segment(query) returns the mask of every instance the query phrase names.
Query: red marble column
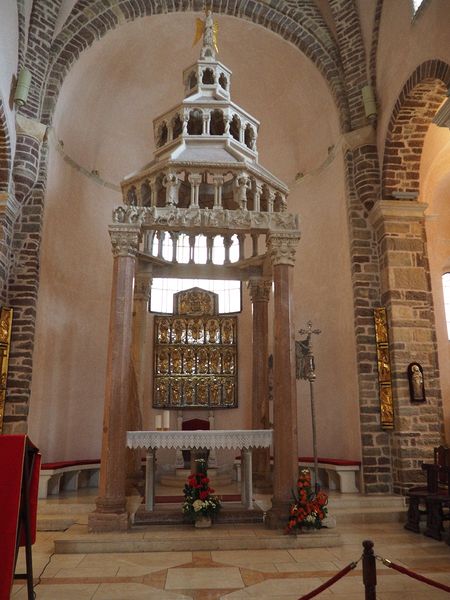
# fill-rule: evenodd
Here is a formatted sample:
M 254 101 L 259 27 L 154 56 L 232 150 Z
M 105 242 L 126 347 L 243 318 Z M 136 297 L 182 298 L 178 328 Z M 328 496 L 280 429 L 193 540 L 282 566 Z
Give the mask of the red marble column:
M 252 345 L 253 350 L 252 371 L 252 429 L 269 429 L 268 372 L 268 304 L 273 281 L 266 279 L 256 278 L 250 280 L 248 285 L 250 296 L 252 302 L 253 316 Z M 253 450 L 253 475 L 255 488 L 264 491 L 271 487 L 270 480 L 270 448 L 258 448 Z
M 107 365 L 99 493 L 95 511 L 89 515 L 88 526 L 90 531 L 118 531 L 128 529 L 128 520 L 125 505 L 126 456 L 126 434 L 128 423 L 127 411 L 130 388 L 133 295 L 135 267 L 135 257 L 139 241 L 140 227 L 127 224 L 116 224 L 109 227 L 114 257 Z
M 268 235 L 268 249 L 273 268 L 274 292 L 274 318 L 273 373 L 274 377 L 273 388 L 274 404 L 273 427 L 274 431 L 273 444 L 274 461 L 273 474 L 273 490 L 272 507 L 267 515 L 266 523 L 269 528 L 284 527 L 287 523 L 289 507 L 292 499 L 291 490 L 297 481 L 298 469 L 297 404 L 296 390 L 295 331 L 292 315 L 292 283 L 296 249 L 300 236 L 299 232 L 275 232 Z

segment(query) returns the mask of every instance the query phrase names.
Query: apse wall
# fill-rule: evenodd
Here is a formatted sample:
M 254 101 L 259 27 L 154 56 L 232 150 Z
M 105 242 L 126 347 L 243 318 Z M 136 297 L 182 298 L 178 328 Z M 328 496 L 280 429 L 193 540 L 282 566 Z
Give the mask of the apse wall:
M 69 73 L 59 97 L 50 140 L 49 182 L 47 191 L 29 434 L 48 459 L 99 457 L 100 451 L 112 263 L 112 256 L 107 230 L 113 207 L 120 202 L 120 194 L 114 188 L 124 176 L 150 162 L 153 152 L 152 119 L 181 100 L 183 92 L 182 70 L 197 59 L 199 48 L 191 48 L 196 14 L 171 14 L 144 18 L 117 28 L 84 52 Z M 261 27 L 230 17 L 219 17 L 219 59 L 233 70 L 231 99 L 260 120 L 259 162 L 292 187 L 288 210 L 300 213 L 302 233 L 295 270 L 294 313 L 296 330 L 310 319 L 324 331 L 315 344 L 317 356 L 317 396 L 322 454 L 353 458 L 360 455 L 359 426 L 351 286 L 344 178 L 340 149 L 330 159 L 329 148 L 340 143 L 338 116 L 325 81 L 315 67 L 295 48 Z M 240 406 L 238 410 L 216 412 L 216 428 L 251 428 L 251 306 L 244 286 L 244 309 L 239 319 L 239 366 Z M 303 384 L 299 383 L 300 450 L 310 453 L 309 399 Z M 150 409 L 146 426 L 153 426 L 154 413 Z
M 437 338 L 444 417 L 444 421 L 447 444 L 450 439 L 450 370 L 448 366 L 450 362 L 450 342 L 448 336 L 445 314 L 442 284 L 442 275 L 450 270 L 450 174 L 448 166 L 450 162 L 450 130 L 432 124 L 429 129 L 424 144 L 421 163 L 420 182 L 420 200 L 429 205 L 426 212 L 426 226 L 429 254 L 431 279 L 435 312 Z
M 398 96 L 409 77 L 419 65 L 426 61 L 436 59 L 450 63 L 450 27 L 443 25 L 449 22 L 449 4 L 445 1 L 434 1 L 426 2 L 417 18 L 412 19 L 412 9 L 410 0 L 396 0 L 388 2 L 384 2 L 381 17 L 377 57 L 377 98 L 379 109 L 379 116 L 377 134 L 380 156 L 383 157 L 385 136 L 391 115 Z

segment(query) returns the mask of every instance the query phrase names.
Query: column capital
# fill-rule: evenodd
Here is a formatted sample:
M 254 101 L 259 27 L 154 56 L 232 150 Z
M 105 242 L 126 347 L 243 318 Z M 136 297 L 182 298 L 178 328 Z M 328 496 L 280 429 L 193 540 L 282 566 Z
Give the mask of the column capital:
M 27 135 L 33 138 L 41 145 L 47 131 L 47 125 L 44 124 L 34 119 L 29 118 L 21 114 L 16 113 L 16 128 L 17 134 Z
M 369 215 L 369 220 L 375 227 L 379 222 L 383 222 L 389 220 L 406 220 L 410 221 L 415 220 L 423 220 L 425 211 L 428 207 L 427 203 L 416 201 L 418 200 L 385 200 L 379 199 L 374 205 Z
M 138 271 L 135 276 L 134 297 L 136 299 L 148 300 L 150 294 L 152 282 L 152 273 L 147 271 L 146 272 Z
M 139 244 L 141 236 L 141 230 L 140 226 L 124 224 L 109 225 L 109 232 L 111 240 L 113 254 L 114 258 L 119 257 L 127 257 L 125 256 L 135 257 L 139 249 Z
M 270 294 L 272 287 L 272 279 L 253 278 L 248 281 L 248 287 L 250 296 L 252 303 L 259 302 L 268 302 L 270 298 Z
M 269 232 L 267 239 L 267 246 L 269 255 L 273 266 L 282 265 L 295 266 L 295 259 L 296 249 L 301 236 L 299 231 L 284 232 L 278 231 L 276 232 Z

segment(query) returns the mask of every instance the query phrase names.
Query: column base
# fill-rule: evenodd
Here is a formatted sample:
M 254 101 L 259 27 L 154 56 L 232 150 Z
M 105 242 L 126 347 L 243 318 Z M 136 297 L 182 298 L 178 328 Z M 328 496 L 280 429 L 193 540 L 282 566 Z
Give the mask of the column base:
M 288 501 L 278 501 L 272 500 L 272 507 L 266 514 L 265 520 L 265 524 L 266 528 L 271 529 L 285 529 L 288 523 L 289 516 L 289 512 L 292 502 Z
M 129 521 L 127 512 L 115 513 L 107 513 L 95 511 L 88 515 L 88 531 L 96 533 L 103 532 L 116 532 L 128 531 Z

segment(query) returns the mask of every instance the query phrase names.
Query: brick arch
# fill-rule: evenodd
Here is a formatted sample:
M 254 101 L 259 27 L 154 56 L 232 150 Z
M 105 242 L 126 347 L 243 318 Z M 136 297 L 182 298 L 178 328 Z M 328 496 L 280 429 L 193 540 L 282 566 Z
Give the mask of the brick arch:
M 9 186 L 11 169 L 11 150 L 9 133 L 2 99 L 0 99 L 0 192 L 6 192 L 9 190 Z
M 394 192 L 419 192 L 419 171 L 423 142 L 429 126 L 438 108 L 444 99 L 450 82 L 450 66 L 439 60 L 430 60 L 417 67 L 404 86 L 397 100 L 389 123 L 385 146 L 382 181 L 383 191 L 383 198 L 391 198 Z
M 186 0 L 176 3 L 169 0 L 96 0 L 78 0 L 64 28 L 54 41 L 50 51 L 49 68 L 41 121 L 50 124 L 61 86 L 68 71 L 83 51 L 107 33 L 125 22 L 131 22 L 138 18 L 153 15 L 180 12 L 203 11 L 204 0 Z M 285 6 L 285 13 L 261 0 L 244 0 L 240 2 L 225 0 L 213 0 L 212 7 L 214 13 L 231 16 L 253 22 L 275 33 L 295 46 L 312 61 L 324 77 L 330 89 L 338 110 L 343 131 L 348 131 L 350 127 L 349 123 L 348 106 L 337 47 L 325 24 L 319 22 L 313 13 L 305 12 L 300 20 L 297 12 Z M 313 0 L 304 0 L 306 7 Z

